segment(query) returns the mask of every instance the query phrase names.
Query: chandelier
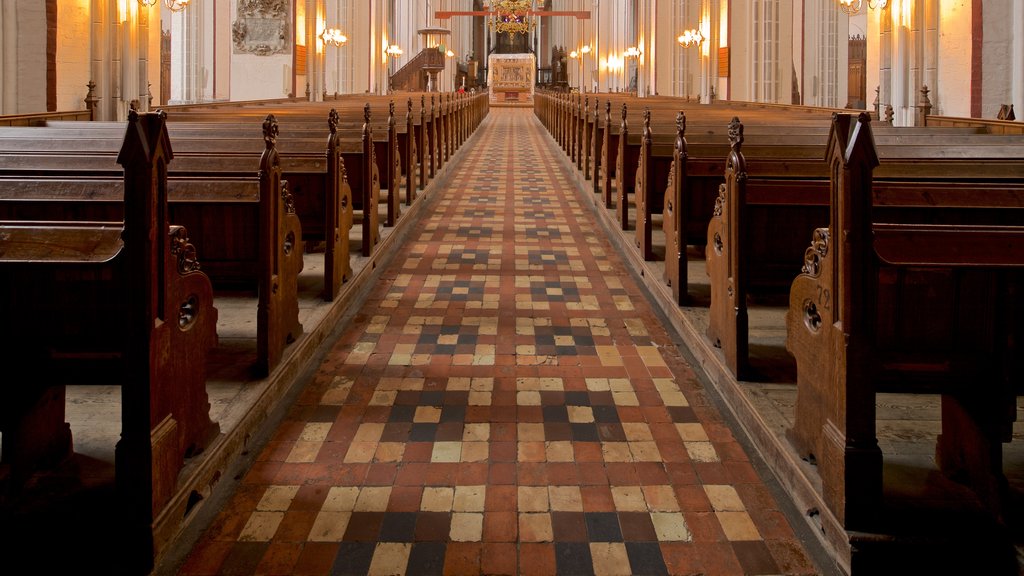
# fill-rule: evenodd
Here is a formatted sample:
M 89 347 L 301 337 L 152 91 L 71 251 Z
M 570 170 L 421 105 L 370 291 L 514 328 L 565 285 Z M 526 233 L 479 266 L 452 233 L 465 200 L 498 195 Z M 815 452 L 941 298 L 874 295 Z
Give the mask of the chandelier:
M 526 34 L 530 31 L 533 25 L 529 18 L 529 14 L 532 9 L 532 0 L 494 0 L 491 5 L 494 16 L 488 22 L 489 27 L 497 33 L 506 33 L 512 35 L 521 33 Z
M 191 0 L 164 0 L 164 5 L 172 12 L 178 12 L 186 8 L 190 1 Z M 138 0 L 139 4 L 145 7 L 151 7 L 155 5 L 158 0 Z

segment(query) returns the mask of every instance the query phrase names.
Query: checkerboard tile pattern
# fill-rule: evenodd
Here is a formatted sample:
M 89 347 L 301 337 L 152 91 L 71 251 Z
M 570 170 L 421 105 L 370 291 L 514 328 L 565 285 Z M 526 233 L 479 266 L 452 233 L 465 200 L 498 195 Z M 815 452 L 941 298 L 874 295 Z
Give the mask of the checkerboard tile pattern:
M 816 572 L 784 516 L 624 268 L 578 203 L 569 178 L 528 110 L 493 110 L 450 181 L 457 183 L 433 207 L 359 314 L 331 350 L 234 495 L 180 570 L 182 574 L 751 574 Z

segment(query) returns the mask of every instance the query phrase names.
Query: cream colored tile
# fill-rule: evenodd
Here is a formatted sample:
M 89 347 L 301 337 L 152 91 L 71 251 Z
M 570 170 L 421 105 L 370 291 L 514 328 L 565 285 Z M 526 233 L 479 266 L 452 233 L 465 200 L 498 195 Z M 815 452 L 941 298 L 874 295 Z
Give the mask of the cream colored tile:
M 704 489 L 712 506 L 715 511 L 745 511 L 745 507 L 735 488 L 729 485 L 704 485 Z
M 364 487 L 361 489 L 354 507 L 352 511 L 363 512 L 382 512 L 386 511 L 392 488 L 388 486 L 386 487 Z
M 523 542 L 551 542 L 553 539 L 553 532 L 550 515 L 547 513 L 521 513 L 519 516 L 519 539 Z
M 619 512 L 646 512 L 648 509 L 643 493 L 640 486 L 618 486 L 611 489 L 616 511 Z
M 587 406 L 567 406 L 568 416 L 570 423 L 593 423 L 594 421 L 593 411 L 591 407 Z
M 677 423 L 676 426 L 678 432 L 681 438 L 684 442 L 705 442 L 709 441 L 709 438 L 701 423 Z
M 433 448 L 431 458 L 431 462 L 439 463 L 440 462 L 459 462 L 461 459 L 462 442 L 449 442 L 435 442 Z
M 479 391 L 471 390 L 468 396 L 468 405 L 473 406 L 489 406 L 492 402 L 492 392 L 486 391 Z
M 483 513 L 453 513 L 451 521 L 450 538 L 452 541 L 463 542 L 478 542 L 482 540 Z
M 374 458 L 379 462 L 401 462 L 403 457 L 406 444 L 402 442 L 380 442 L 377 447 Z
M 692 536 L 681 513 L 651 513 L 651 518 L 659 541 L 690 541 Z
M 358 487 L 336 487 L 330 488 L 320 511 L 335 512 L 352 512 L 358 497 L 359 491 Z
M 627 441 L 633 442 L 644 441 L 653 441 L 653 437 L 649 427 L 646 423 L 634 422 L 624 422 L 622 425 Z
M 640 462 L 661 462 L 662 460 L 659 450 L 655 442 L 628 442 L 630 451 L 635 461 Z
M 585 383 L 589 391 L 608 391 L 610 390 L 608 378 L 586 378 Z
M 519 391 L 517 394 L 517 404 L 523 406 L 541 406 L 541 397 L 539 391 Z
M 517 508 L 519 512 L 547 512 L 549 509 L 548 488 L 541 486 L 518 486 L 518 506 Z
M 271 540 L 284 517 L 285 513 L 277 511 L 253 511 L 238 537 L 238 541 L 245 542 L 267 542 Z
M 727 539 L 731 541 L 751 541 L 762 540 L 759 532 L 747 512 L 743 511 L 718 511 L 716 514 L 722 527 Z
M 378 442 L 357 442 L 353 441 L 350 445 L 348 450 L 343 460 L 344 463 L 367 463 L 372 461 L 376 453 L 378 446 Z
M 385 424 L 381 423 L 364 423 L 359 426 L 353 439 L 354 442 L 379 442 L 381 436 L 383 432 Z
M 270 486 L 265 490 L 261 499 L 256 508 L 259 511 L 287 511 L 294 497 L 298 493 L 299 486 Z
M 452 511 L 456 512 L 483 512 L 484 508 L 486 493 L 486 485 L 473 485 L 471 486 L 456 486 L 455 489 Z
M 519 423 L 517 426 L 517 440 L 521 442 L 526 441 L 544 441 L 544 428 L 542 423 Z
M 392 576 L 405 574 L 407 568 L 412 545 L 411 543 L 400 543 L 389 542 L 377 544 L 373 556 L 368 572 L 368 576 Z
M 287 463 L 307 463 L 314 462 L 323 444 L 321 441 L 296 441 L 285 460 Z
M 633 458 L 627 442 L 602 442 L 602 454 L 605 462 L 632 462 Z
M 629 576 L 633 574 L 625 544 L 621 542 L 590 542 L 590 549 L 595 576 Z
M 634 391 L 613 391 L 612 394 L 614 404 L 618 406 L 639 406 L 639 401 Z
M 489 440 L 490 430 L 490 423 L 468 423 L 464 425 L 463 442 L 469 442 L 476 441 L 485 442 Z
M 330 511 L 322 509 L 318 514 L 310 531 L 307 537 L 308 541 L 321 542 L 340 542 L 345 534 L 351 516 L 351 512 L 347 512 Z
M 326 438 L 333 424 L 329 422 L 310 422 L 305 425 L 299 437 L 299 441 L 316 442 L 323 442 Z
M 567 512 L 583 512 L 582 496 L 579 486 L 549 486 L 548 490 L 550 507 L 552 511 Z
M 440 407 L 430 406 L 420 406 L 417 407 L 414 415 L 413 422 L 418 423 L 439 423 L 440 421 L 442 411 Z
M 573 462 L 575 459 L 574 449 L 571 441 L 552 441 L 546 443 L 546 460 L 549 462 Z
M 715 462 L 719 461 L 719 457 L 711 442 L 684 442 L 684 446 L 690 456 L 691 460 L 699 462 Z
M 489 457 L 489 442 L 463 442 L 461 452 L 461 462 L 485 462 Z
M 371 398 L 368 404 L 374 406 L 391 406 L 393 405 L 397 395 L 397 391 L 376 391 Z
M 431 512 L 450 512 L 452 508 L 454 496 L 454 489 L 449 487 L 426 487 L 424 489 L 421 501 L 421 510 Z
M 677 512 L 681 510 L 677 500 L 672 486 L 664 485 L 648 485 L 642 487 L 648 509 L 653 512 Z

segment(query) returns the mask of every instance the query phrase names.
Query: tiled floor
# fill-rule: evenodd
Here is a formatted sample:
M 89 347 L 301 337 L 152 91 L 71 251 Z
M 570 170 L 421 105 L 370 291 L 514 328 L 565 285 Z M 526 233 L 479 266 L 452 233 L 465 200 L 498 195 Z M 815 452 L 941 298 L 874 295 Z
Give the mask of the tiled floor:
M 817 572 L 785 517 L 618 258 L 578 201 L 572 182 L 530 110 L 493 109 L 444 192 L 351 325 L 334 346 L 230 500 L 183 563 L 180 574 L 756 574 Z

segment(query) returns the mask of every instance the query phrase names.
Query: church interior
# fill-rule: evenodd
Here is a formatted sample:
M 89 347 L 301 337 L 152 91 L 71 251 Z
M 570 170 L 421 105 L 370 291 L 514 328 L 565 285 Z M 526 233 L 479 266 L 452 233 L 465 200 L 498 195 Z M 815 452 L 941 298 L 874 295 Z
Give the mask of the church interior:
M 0 534 L 0 572 L 209 575 L 290 574 L 793 574 L 1024 573 L 1024 402 L 1024 137 L 1013 108 L 1024 106 L 1024 2 L 965 0 L 4 0 L 0 8 Z

